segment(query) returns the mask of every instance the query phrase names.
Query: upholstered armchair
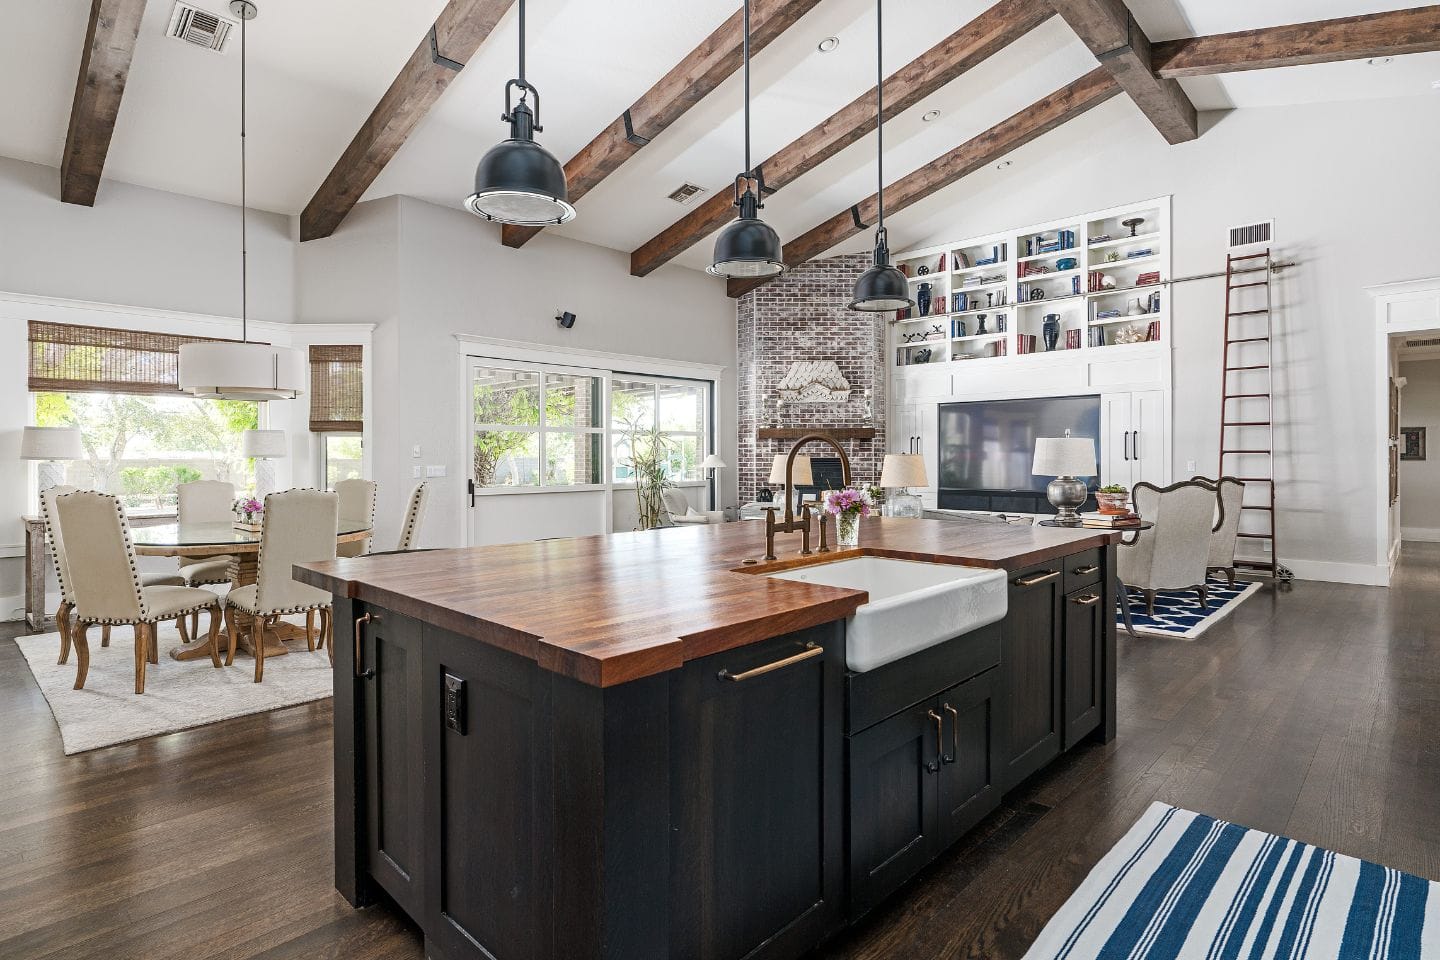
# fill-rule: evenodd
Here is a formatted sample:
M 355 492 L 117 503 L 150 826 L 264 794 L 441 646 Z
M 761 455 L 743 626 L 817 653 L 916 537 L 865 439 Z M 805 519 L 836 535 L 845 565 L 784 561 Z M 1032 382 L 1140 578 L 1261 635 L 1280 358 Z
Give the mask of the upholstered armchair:
M 1144 482 L 1137 484 L 1132 491 L 1132 502 L 1136 513 L 1155 524 L 1153 528 L 1139 534 L 1134 542 L 1121 544 L 1117 550 L 1117 573 L 1122 585 L 1122 603 L 1130 589 L 1138 589 L 1146 596 L 1148 614 L 1153 616 L 1156 591 L 1196 590 L 1203 606 L 1207 604 L 1206 569 L 1216 504 L 1215 492 L 1210 485 L 1197 481 L 1186 481 L 1163 488 Z
M 146 586 L 137 569 L 136 556 L 122 502 L 116 497 L 91 491 L 78 491 L 53 498 L 69 587 L 74 606 L 72 640 L 78 655 L 75 689 L 82 689 L 88 672 L 89 652 L 85 633 L 91 624 L 129 624 L 135 627 L 135 693 L 144 693 L 147 663 L 157 663 L 156 625 L 161 621 L 181 618 L 199 610 L 210 610 L 209 651 L 214 666 L 219 668 L 218 643 L 220 600 L 215 594 L 202 589 L 170 585 Z
M 672 525 L 701 525 L 723 522 L 723 511 L 695 511 L 682 492 L 672 489 L 662 491 L 662 501 Z
M 257 583 L 232 589 L 224 598 L 228 648 L 225 665 L 233 664 L 239 630 L 237 614 L 248 615 L 255 662 L 254 682 L 262 682 L 264 663 L 264 629 L 266 620 L 289 614 L 321 612 L 321 644 L 328 640 L 333 648 L 330 593 L 292 579 L 293 564 L 335 559 L 339 516 L 339 494 L 306 489 L 295 489 L 266 496 L 264 522 L 258 554 Z M 315 641 L 307 628 L 307 639 L 313 652 Z
M 367 529 L 373 529 L 377 486 L 373 481 L 361 479 L 347 479 L 335 483 L 335 492 L 339 499 L 339 516 L 346 525 L 361 526 Z M 344 557 L 361 556 L 370 552 L 372 537 L 362 539 L 338 545 L 337 556 Z
M 1223 573 L 1231 586 L 1235 584 L 1235 561 L 1245 484 L 1234 477 L 1222 477 L 1217 481 L 1209 481 L 1202 478 L 1194 478 L 1198 481 L 1208 483 L 1216 494 L 1216 518 L 1211 537 L 1207 565 L 1207 572 Z

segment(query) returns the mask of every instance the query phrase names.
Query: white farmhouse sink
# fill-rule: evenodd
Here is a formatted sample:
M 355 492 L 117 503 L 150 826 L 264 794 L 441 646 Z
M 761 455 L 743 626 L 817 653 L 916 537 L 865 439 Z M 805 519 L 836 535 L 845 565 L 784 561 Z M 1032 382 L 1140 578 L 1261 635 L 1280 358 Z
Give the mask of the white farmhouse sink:
M 869 599 L 847 622 L 846 646 L 848 667 L 855 672 L 868 671 L 1003 618 L 1007 611 L 1007 587 L 1003 570 L 872 557 L 859 557 L 769 574 L 774 578 L 868 591 Z

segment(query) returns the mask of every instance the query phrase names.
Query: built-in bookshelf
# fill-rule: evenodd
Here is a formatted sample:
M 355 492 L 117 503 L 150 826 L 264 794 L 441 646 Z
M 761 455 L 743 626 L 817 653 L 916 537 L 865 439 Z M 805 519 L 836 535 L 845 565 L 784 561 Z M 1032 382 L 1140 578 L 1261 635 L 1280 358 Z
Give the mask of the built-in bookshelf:
M 1145 344 L 1161 350 L 1168 342 L 1168 289 L 1162 282 L 1170 278 L 1170 199 L 1166 197 L 900 253 L 893 261 L 906 276 L 916 305 L 892 324 L 892 362 L 897 366 L 1033 360 L 1056 355 L 1076 358 L 1075 350 L 1099 357 L 1099 352 Z M 1054 336 L 1047 350 L 1047 331 Z

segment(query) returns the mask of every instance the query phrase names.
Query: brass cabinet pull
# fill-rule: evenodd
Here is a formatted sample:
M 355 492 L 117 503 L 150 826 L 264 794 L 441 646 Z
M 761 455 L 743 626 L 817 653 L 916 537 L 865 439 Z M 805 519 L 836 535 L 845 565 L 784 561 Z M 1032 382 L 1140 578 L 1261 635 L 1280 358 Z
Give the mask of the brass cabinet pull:
M 927 711 L 927 716 L 935 722 L 937 743 L 936 761 L 927 764 L 927 769 L 931 772 L 937 772 L 944 761 L 943 746 L 943 719 L 939 713 L 931 709 Z
M 943 763 L 953 763 L 958 757 L 958 736 L 959 714 L 955 707 L 954 707 L 947 702 L 943 704 L 943 709 L 951 715 L 952 729 L 952 750 L 950 755 L 942 757 Z
M 1099 602 L 1101 598 L 1097 593 L 1073 598 L 1073 602 L 1080 605 L 1091 606 Z
M 1051 570 L 1038 573 L 1025 577 L 1018 578 L 1012 581 L 1015 586 L 1027 587 L 1056 578 L 1060 575 L 1060 571 L 1056 570 Z
M 372 622 L 379 622 L 380 617 L 369 612 L 356 619 L 354 626 L 354 641 L 355 645 L 354 664 L 354 670 L 356 678 L 365 679 L 372 678 L 375 674 L 374 669 L 364 670 L 363 663 L 362 628 L 364 624 Z
M 810 641 L 803 650 L 788 657 L 739 673 L 732 673 L 725 669 L 720 670 L 716 676 L 720 680 L 737 682 L 751 679 L 824 654 L 824 647 Z
M 1097 564 L 1092 564 L 1082 567 L 1076 568 L 1073 572 L 1078 575 L 1088 575 L 1098 571 L 1101 567 Z

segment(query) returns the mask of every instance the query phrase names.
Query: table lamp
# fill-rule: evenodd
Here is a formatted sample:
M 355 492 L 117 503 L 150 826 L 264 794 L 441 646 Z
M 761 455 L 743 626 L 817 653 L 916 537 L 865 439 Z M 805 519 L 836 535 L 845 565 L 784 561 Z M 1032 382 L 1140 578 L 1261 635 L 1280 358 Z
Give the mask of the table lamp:
M 813 479 L 810 458 L 806 455 L 797 455 L 794 461 L 791 480 L 794 487 L 809 486 L 813 485 Z M 784 487 L 786 466 L 788 454 L 776 454 L 773 459 L 768 484 L 773 487 Z M 787 489 L 784 496 L 792 496 L 792 491 Z M 781 500 L 782 507 L 785 501 Z
M 923 456 L 919 454 L 886 454 L 883 461 L 880 483 L 881 488 L 897 491 L 886 496 L 887 515 L 891 517 L 918 518 L 923 517 L 923 504 L 920 496 L 910 493 L 909 488 L 913 486 L 927 487 L 928 483 Z
M 717 509 L 718 491 L 716 481 L 717 471 L 726 467 L 726 465 L 717 454 L 711 453 L 705 457 L 700 466 L 708 472 L 708 480 L 710 481 L 711 509 Z
M 256 498 L 263 501 L 264 497 L 275 490 L 276 484 L 274 460 L 287 456 L 287 448 L 285 431 L 276 429 L 254 429 L 245 431 L 242 435 L 242 448 L 243 456 L 255 459 L 256 485 Z
M 1072 438 L 1068 429 L 1063 438 L 1036 438 L 1032 475 L 1055 477 L 1047 486 L 1047 499 L 1057 510 L 1056 523 L 1066 525 L 1079 525 L 1081 521 L 1075 509 L 1086 503 L 1089 492 L 1084 482 L 1076 477 L 1094 477 L 1098 472 L 1093 438 Z
M 85 455 L 79 429 L 74 427 L 44 427 L 26 426 L 23 430 L 20 455 L 21 460 L 38 461 L 38 484 L 40 493 L 65 481 L 64 461 L 84 459 Z

